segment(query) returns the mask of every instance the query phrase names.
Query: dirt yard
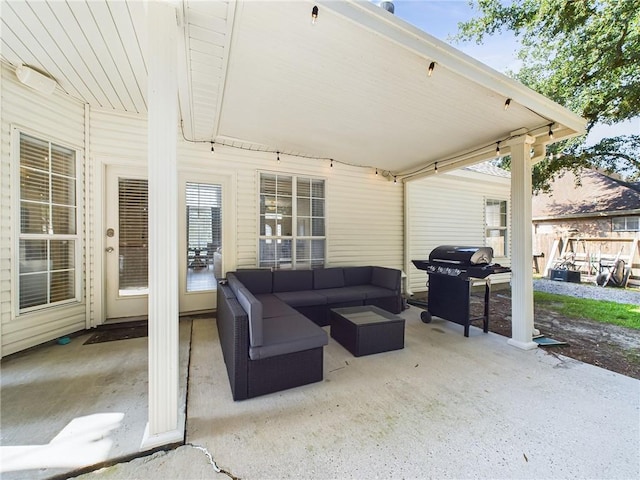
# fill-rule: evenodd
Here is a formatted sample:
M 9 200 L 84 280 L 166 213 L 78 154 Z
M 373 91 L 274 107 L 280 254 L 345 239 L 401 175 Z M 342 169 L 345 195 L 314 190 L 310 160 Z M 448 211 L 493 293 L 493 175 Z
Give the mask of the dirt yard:
M 545 336 L 555 340 L 567 342 L 569 345 L 543 347 L 548 353 L 562 355 L 610 370 L 640 380 L 640 331 L 617 326 L 598 323 L 590 320 L 567 318 L 545 308 L 535 307 L 535 327 Z M 511 337 L 511 299 L 509 290 L 492 291 L 490 303 L 490 330 L 506 337 Z M 474 293 L 472 297 L 472 316 L 481 316 L 484 304 L 483 296 Z M 476 322 L 475 325 L 481 326 L 481 322 Z

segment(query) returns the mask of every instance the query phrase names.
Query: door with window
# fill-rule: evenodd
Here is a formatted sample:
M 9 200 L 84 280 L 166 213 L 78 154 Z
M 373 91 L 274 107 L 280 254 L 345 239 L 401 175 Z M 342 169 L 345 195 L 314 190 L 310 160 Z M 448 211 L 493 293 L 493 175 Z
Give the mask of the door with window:
M 106 218 L 104 229 L 104 246 L 106 281 L 106 319 L 145 316 L 148 310 L 148 192 L 147 173 L 145 168 L 139 168 L 115 166 L 108 166 L 105 192 Z
M 223 181 L 213 176 L 185 174 L 180 175 L 179 198 L 180 202 L 179 213 L 180 231 L 183 232 L 179 239 L 179 281 L 180 295 L 179 300 L 181 312 L 194 312 L 214 309 L 216 305 L 216 296 L 215 292 L 218 280 L 224 277 L 223 232 Z

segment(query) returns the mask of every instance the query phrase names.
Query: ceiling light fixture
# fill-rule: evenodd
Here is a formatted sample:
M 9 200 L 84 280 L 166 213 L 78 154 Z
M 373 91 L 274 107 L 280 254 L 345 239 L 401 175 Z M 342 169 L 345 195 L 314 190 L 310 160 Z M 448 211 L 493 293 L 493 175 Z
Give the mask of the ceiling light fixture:
M 428 69 L 428 77 L 431 77 L 435 67 L 436 63 L 432 61 L 429 66 Z
M 394 175 L 394 184 L 397 184 L 397 177 L 398 176 Z
M 375 171 L 375 175 L 378 175 L 378 170 L 376 167 Z
M 280 161 L 280 153 L 279 151 L 275 153 L 277 153 L 277 162 L 279 165 Z
M 213 155 L 214 151 L 214 143 L 212 140 L 211 145 L 211 152 Z
M 317 23 L 318 13 L 318 8 L 317 6 L 313 6 L 311 15 L 312 19 L 311 21 L 312 25 L 315 25 Z
M 506 112 L 510 106 L 511 102 L 511 98 L 507 98 L 504 105 L 504 109 Z
M 15 71 L 17 77 L 21 83 L 45 94 L 52 94 L 55 90 L 57 83 L 55 80 L 48 76 L 39 72 L 32 68 L 25 65 L 19 65 Z
M 438 172 L 438 164 L 439 163 L 435 162 L 434 172 L 437 174 Z
M 552 138 L 553 140 L 554 136 L 552 129 L 553 124 L 552 123 L 549 127 L 548 135 L 551 140 Z
M 330 167 L 333 168 L 333 159 L 331 159 L 330 162 Z
M 496 152 L 496 156 L 500 156 L 500 142 L 497 142 Z

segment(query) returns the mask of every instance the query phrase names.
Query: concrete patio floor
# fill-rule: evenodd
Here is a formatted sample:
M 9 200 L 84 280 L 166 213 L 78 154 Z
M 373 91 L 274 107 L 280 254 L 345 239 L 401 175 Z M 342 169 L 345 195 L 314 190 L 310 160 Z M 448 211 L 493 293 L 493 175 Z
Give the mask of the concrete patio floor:
M 613 478 L 640 478 L 640 381 L 569 359 L 555 356 L 542 350 L 522 351 L 508 345 L 505 338 L 473 327 L 470 338 L 462 336 L 462 327 L 435 318 L 431 324 L 421 323 L 417 307 L 401 313 L 406 320 L 405 349 L 356 359 L 332 339 L 325 349 L 324 382 L 239 402 L 233 403 L 213 319 L 193 319 L 191 337 L 190 352 L 187 408 L 186 445 L 80 475 L 84 479 L 109 478 L 166 479 L 229 478 L 225 473 L 216 473 L 205 451 L 210 453 L 218 466 L 238 478 Z M 2 364 L 2 444 L 6 446 L 5 427 L 31 432 L 20 444 L 41 445 L 51 441 L 51 435 L 38 434 L 38 425 L 63 412 L 59 411 L 34 414 L 6 403 L 5 382 L 17 364 L 37 359 L 25 372 L 50 363 L 43 350 L 64 348 L 54 344 Z M 69 371 L 69 382 L 77 386 L 68 389 L 72 415 L 95 402 L 95 396 L 83 396 L 82 382 L 96 381 Z M 114 445 L 125 444 L 116 435 L 135 438 L 129 443 L 137 448 L 142 431 L 120 427 L 103 436 Z M 126 394 L 140 416 L 135 424 L 146 424 L 146 391 Z M 111 390 L 119 394 L 147 384 L 122 386 L 123 380 L 112 374 L 99 397 L 108 397 Z M 3 478 L 37 478 L 39 470 L 4 472 Z M 43 402 L 51 401 L 46 384 L 32 393 Z M 108 414 L 120 411 L 104 404 L 96 413 Z M 143 338 L 142 345 L 126 347 L 147 351 Z M 135 340 L 126 340 L 101 345 L 126 344 Z

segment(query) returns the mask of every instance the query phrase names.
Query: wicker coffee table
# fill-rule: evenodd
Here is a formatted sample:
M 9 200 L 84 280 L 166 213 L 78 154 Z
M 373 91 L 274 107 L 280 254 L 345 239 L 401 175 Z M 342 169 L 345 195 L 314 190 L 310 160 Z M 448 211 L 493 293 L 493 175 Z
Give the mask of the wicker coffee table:
M 368 305 L 331 309 L 331 323 L 330 332 L 332 337 L 356 357 L 404 348 L 404 319 L 375 306 Z

